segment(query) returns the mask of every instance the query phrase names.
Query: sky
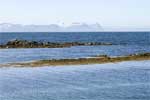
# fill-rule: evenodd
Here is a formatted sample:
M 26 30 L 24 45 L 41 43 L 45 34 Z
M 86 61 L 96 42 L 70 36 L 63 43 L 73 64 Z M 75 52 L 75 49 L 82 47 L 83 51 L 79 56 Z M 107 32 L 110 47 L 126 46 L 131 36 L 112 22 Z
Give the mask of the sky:
M 103 26 L 107 26 L 118 27 L 122 26 L 135 27 L 150 27 L 150 0 L 0 0 L 0 23 L 4 23 L 27 24 L 36 24 L 40 25 L 47 24 L 60 24 L 64 23 L 64 25 L 68 25 L 75 22 L 90 23 L 99 23 Z

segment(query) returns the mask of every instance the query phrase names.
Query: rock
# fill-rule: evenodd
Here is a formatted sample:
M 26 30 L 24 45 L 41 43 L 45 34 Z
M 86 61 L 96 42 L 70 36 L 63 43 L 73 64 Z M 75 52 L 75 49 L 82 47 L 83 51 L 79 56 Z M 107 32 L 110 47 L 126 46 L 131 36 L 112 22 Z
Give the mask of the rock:
M 16 39 L 8 41 L 5 45 L 0 45 L 0 48 L 61 48 L 65 47 L 78 46 L 87 46 L 102 45 L 112 45 L 111 43 L 107 43 L 93 42 L 83 42 L 85 43 L 81 42 L 73 42 L 59 43 L 55 42 L 57 43 L 49 42 L 41 42 L 33 41 L 21 40 Z

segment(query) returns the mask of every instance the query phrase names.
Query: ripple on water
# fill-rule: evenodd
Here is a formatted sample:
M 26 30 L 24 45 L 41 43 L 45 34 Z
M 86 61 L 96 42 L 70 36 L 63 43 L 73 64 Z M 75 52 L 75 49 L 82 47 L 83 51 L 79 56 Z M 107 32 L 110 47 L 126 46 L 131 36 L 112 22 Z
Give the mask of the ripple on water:
M 42 100 L 84 100 L 82 99 L 91 100 L 149 100 L 150 98 L 150 70 L 150 62 L 149 60 L 147 61 L 134 61 L 115 63 L 90 65 L 72 66 L 47 67 L 37 68 L 1 68 L 0 71 L 0 99 L 3 100 Z

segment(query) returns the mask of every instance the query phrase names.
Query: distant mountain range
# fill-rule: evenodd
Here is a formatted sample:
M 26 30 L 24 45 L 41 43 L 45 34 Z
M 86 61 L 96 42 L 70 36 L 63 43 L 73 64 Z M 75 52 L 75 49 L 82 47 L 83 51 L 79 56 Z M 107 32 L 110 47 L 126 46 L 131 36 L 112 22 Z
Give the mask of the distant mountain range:
M 73 24 L 67 27 L 64 27 L 56 24 L 44 25 L 25 25 L 17 24 L 5 23 L 1 23 L 0 26 L 0 32 L 89 32 L 93 31 L 91 32 L 103 31 L 103 29 L 101 25 L 97 23 L 95 24 L 84 24 L 86 23 L 78 24 L 80 23 Z
M 5 23 L 1 23 L 0 26 L 0 32 L 97 32 L 112 31 L 150 31 L 150 27 L 146 26 L 148 27 L 138 27 L 140 28 L 134 27 L 125 26 L 123 27 L 114 27 L 108 26 L 110 27 L 103 26 L 103 28 L 100 24 L 96 23 L 94 24 L 78 23 L 74 23 L 71 25 L 66 27 L 55 24 L 45 25 L 23 25 L 19 24 Z

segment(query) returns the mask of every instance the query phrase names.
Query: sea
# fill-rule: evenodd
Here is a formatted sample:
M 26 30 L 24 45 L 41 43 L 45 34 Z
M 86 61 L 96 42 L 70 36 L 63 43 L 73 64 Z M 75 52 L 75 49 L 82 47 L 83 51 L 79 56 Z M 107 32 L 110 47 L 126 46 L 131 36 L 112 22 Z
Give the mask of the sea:
M 16 49 L 0 49 L 0 63 L 8 63 L 17 62 L 32 61 L 36 60 L 53 59 L 59 59 L 78 58 L 82 58 L 100 55 L 117 56 L 123 56 L 132 54 L 150 52 L 150 32 L 74 32 L 70 33 L 64 32 L 49 32 L 51 33 L 46 32 L 42 32 L 32 33 L 28 32 L 26 33 L 0 33 L 0 44 L 4 44 L 11 40 L 17 39 L 24 40 L 34 41 L 45 42 L 49 41 L 50 42 L 98 42 L 111 43 L 114 45 L 108 46 L 76 46 L 68 48 L 44 48 Z
M 113 63 L 102 64 L 80 65 L 54 66 L 48 66 L 32 68 L 29 66 L 22 68 L 18 68 L 14 66 L 8 68 L 4 67 L 0 68 L 0 100 L 150 100 L 150 60 L 145 60 L 141 61 L 132 61 Z M 38 60 L 49 59 L 60 59 L 79 58 L 90 57 L 98 55 L 107 55 L 112 57 L 129 55 L 134 54 L 150 52 L 150 32 L 34 32 L 36 33 L 30 32 L 8 32 L 0 33 L 0 44 L 4 44 L 11 40 L 16 39 L 45 42 L 49 41 L 50 42 L 108 42 L 114 44 L 109 46 L 75 46 L 67 48 L 46 48 L 6 49 L 0 49 L 0 64 L 9 63 L 22 62 L 26 62 Z

